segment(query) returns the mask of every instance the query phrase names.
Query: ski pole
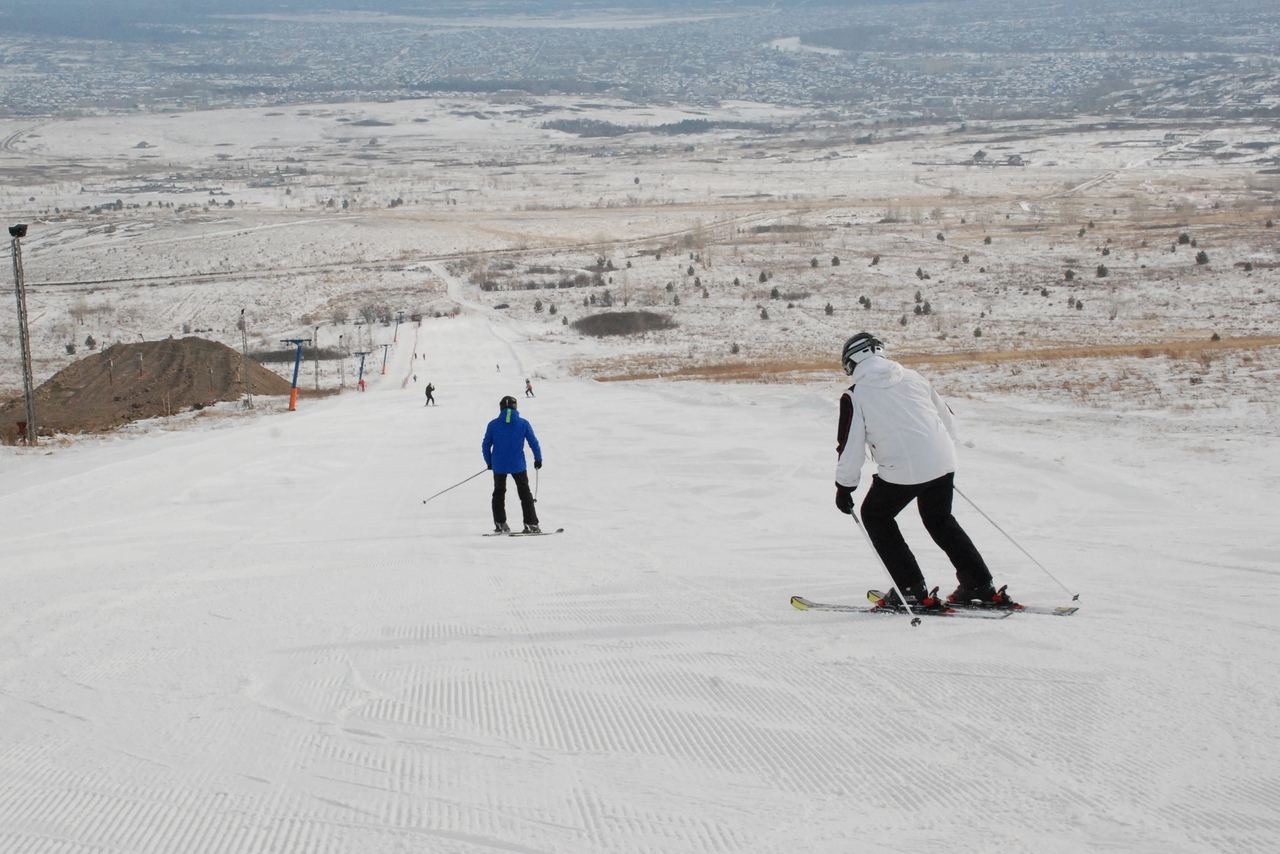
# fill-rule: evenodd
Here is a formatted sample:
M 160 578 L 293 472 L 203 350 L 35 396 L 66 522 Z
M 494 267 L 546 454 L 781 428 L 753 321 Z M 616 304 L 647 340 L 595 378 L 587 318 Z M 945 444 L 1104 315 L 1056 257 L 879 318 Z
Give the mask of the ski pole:
M 537 501 L 538 487 L 539 483 L 540 469 L 535 468 L 535 481 L 534 500 L 535 504 Z
M 997 523 L 980 508 L 964 493 L 958 487 L 954 487 L 955 491 L 963 497 L 967 502 L 1012 543 L 1029 559 L 1066 592 L 1072 597 L 1072 601 L 1078 601 L 1080 593 L 1073 593 L 1046 568 L 1037 560 Z
M 912 613 L 906 598 L 898 586 L 887 566 L 875 548 L 869 534 L 859 519 L 856 508 L 849 514 L 862 532 L 878 562 L 888 577 L 893 590 L 897 593 L 899 600 L 907 610 L 907 615 L 911 617 L 910 624 L 918 627 L 921 623 L 920 617 Z
M 447 488 L 423 500 L 422 504 L 425 504 L 442 494 L 462 485 L 472 479 L 479 476 L 490 469 L 486 467 L 475 474 L 454 485 Z

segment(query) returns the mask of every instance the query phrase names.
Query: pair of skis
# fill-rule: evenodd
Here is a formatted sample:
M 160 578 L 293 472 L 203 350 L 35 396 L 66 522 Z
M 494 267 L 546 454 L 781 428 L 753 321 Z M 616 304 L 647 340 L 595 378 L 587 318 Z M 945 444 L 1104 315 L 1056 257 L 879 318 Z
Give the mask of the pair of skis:
M 1003 619 L 1018 613 L 1035 614 L 1053 616 L 1070 616 L 1079 610 L 1078 606 L 1041 607 L 1018 604 L 1010 606 L 990 606 L 956 603 L 942 610 L 925 610 L 913 611 L 912 625 L 919 625 L 921 616 L 928 616 L 982 619 Z M 839 604 L 815 602 L 800 596 L 791 597 L 791 605 L 799 610 L 828 611 L 855 614 L 879 614 L 902 615 L 909 613 L 904 609 L 878 607 L 875 603 L 882 599 L 884 594 L 876 590 L 868 590 L 867 595 L 870 605 Z
M 483 536 L 490 537 L 506 536 L 507 537 L 526 537 L 545 536 L 562 533 L 564 532 L 564 528 L 556 528 L 558 529 L 542 531 L 534 533 L 532 532 L 528 533 L 521 531 L 514 531 L 494 532 L 483 534 Z

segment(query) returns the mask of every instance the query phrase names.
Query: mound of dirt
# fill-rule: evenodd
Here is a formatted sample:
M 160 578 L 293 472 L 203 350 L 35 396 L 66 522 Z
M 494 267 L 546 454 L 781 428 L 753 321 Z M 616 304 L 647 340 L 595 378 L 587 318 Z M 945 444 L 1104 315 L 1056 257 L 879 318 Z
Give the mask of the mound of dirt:
M 245 394 L 244 356 L 223 344 L 195 337 L 148 342 L 119 343 L 72 364 L 38 387 L 35 393 L 35 413 L 39 434 L 103 432 L 132 421 L 202 408 L 216 402 L 239 399 Z M 248 362 L 253 395 L 288 395 L 290 382 L 253 361 Z M 16 442 L 19 436 L 18 423 L 26 420 L 24 399 L 19 397 L 0 407 L 0 436 L 7 445 Z

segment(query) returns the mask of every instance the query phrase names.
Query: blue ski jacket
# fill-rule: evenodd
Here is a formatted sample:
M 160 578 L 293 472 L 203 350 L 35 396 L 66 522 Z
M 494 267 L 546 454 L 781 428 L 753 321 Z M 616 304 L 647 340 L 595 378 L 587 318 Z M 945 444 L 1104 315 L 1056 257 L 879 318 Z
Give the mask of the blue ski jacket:
M 482 443 L 482 451 L 486 464 L 497 474 L 512 474 L 528 470 L 523 445 L 527 441 L 537 463 L 542 461 L 541 449 L 531 424 L 520 416 L 516 409 L 504 409 L 498 417 L 489 422 Z

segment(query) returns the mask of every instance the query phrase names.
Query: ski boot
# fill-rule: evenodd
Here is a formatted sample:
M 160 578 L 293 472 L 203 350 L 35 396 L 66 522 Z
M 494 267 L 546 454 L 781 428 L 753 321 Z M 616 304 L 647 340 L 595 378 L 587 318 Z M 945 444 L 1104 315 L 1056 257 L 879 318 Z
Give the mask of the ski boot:
M 997 589 L 990 585 L 983 588 L 971 588 L 961 585 L 947 597 L 947 603 L 954 607 L 993 609 L 1015 609 L 1020 606 L 1007 594 L 1007 585 Z

